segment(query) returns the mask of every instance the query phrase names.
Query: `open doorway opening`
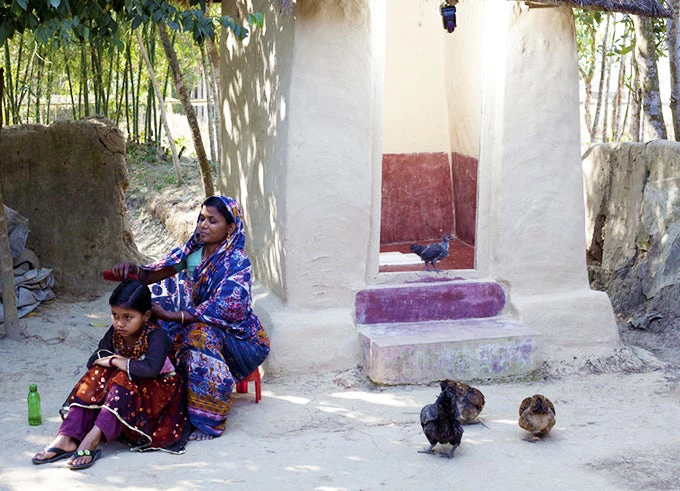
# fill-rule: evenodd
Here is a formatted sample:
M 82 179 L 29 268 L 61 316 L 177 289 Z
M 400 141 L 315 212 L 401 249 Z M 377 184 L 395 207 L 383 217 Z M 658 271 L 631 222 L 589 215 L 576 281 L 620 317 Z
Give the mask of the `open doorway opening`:
M 460 2 L 458 9 L 466 8 L 466 15 L 459 16 L 459 27 L 451 34 L 443 29 L 438 0 L 389 0 L 386 10 L 386 21 L 381 201 L 380 254 L 379 272 L 424 270 L 423 261 L 409 249 L 415 243 L 423 245 L 440 241 L 445 234 L 453 234 L 448 257 L 437 264 L 437 269 L 448 270 L 474 269 L 477 207 L 477 170 L 479 155 L 480 82 L 481 62 L 474 38 L 479 34 L 475 29 L 473 2 Z M 461 19 L 466 19 L 467 26 L 460 26 Z

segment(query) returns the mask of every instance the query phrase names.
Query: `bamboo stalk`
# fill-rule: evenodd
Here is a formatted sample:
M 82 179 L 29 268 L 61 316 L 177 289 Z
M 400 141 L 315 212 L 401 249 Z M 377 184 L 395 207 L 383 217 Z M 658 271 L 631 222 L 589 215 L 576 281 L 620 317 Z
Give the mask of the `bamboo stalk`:
M 222 114 L 221 110 L 222 102 L 220 82 L 219 54 L 215 42 L 208 38 L 206 41 L 209 59 L 210 77 L 213 85 L 214 103 L 214 113 L 213 115 L 217 138 L 216 139 L 217 165 L 217 177 L 219 182 L 219 174 L 221 167 L 220 163 L 222 155 L 222 143 L 221 139 L 222 119 Z
M 203 183 L 204 195 L 209 196 L 214 195 L 214 187 L 211 170 L 205 150 L 197 120 L 195 111 L 191 103 L 174 47 L 172 46 L 164 23 L 160 23 L 158 31 L 161 42 L 172 71 L 174 85 L 179 98 L 181 102 L 190 127 Z
M 135 128 L 135 141 L 140 141 L 139 121 L 140 113 L 140 97 L 142 82 L 142 63 L 138 64 L 137 77 L 137 81 L 136 88 L 134 96 L 134 104 L 135 110 L 133 123 Z
M 214 104 L 214 97 L 207 67 L 206 68 L 207 62 L 204 46 L 200 46 L 201 60 L 201 67 L 206 93 L 206 108 L 209 138 L 209 144 L 212 162 L 216 163 L 217 161 L 215 139 L 215 133 L 213 123 L 214 118 L 212 117 Z
M 67 55 L 67 51 L 68 50 L 64 49 L 64 57 L 65 69 L 67 77 L 67 80 L 71 102 L 72 115 L 74 120 L 77 119 L 76 106 L 73 90 L 73 86 L 72 81 L 71 74 L 69 66 L 69 58 Z
M 170 148 L 172 153 L 174 166 L 177 178 L 177 184 L 182 185 L 182 177 L 177 153 L 169 124 L 166 116 L 164 100 L 160 90 L 153 71 L 153 67 L 150 61 L 143 43 L 144 42 L 138 29 L 135 33 L 141 54 L 145 63 L 151 83 L 158 99 L 161 116 Z
M 130 47 L 129 42 L 126 48 L 126 75 L 129 69 L 129 78 L 126 77 L 127 81 L 124 92 L 125 96 L 125 111 L 127 128 L 128 138 L 130 138 L 131 127 L 130 116 L 130 105 L 128 88 L 132 83 L 132 77 L 131 60 Z
M 81 47 L 81 85 L 83 93 L 83 98 L 84 116 L 87 117 L 90 115 L 89 102 L 88 74 L 87 60 L 86 53 L 86 46 L 84 43 Z

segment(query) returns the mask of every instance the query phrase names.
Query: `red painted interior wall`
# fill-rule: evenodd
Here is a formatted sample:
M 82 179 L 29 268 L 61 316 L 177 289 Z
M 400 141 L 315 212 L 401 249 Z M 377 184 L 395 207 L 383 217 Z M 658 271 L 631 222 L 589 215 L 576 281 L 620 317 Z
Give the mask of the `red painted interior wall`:
M 475 245 L 476 218 L 477 204 L 477 182 L 478 158 L 463 155 L 458 153 L 452 153 L 451 157 L 452 167 L 452 184 L 453 192 L 456 238 L 470 245 Z
M 383 178 L 382 185 L 381 230 L 380 236 L 381 244 L 392 244 L 406 242 L 420 242 L 438 240 L 446 233 L 454 232 L 457 238 L 474 246 L 475 236 L 477 178 L 477 158 L 452 153 L 450 162 L 448 153 L 442 152 L 429 153 L 397 154 L 383 154 L 382 165 Z
M 380 236 L 381 244 L 387 244 L 441 239 L 442 235 L 453 231 L 454 222 L 452 200 L 451 172 L 448 153 L 436 152 L 437 153 L 383 154 L 382 165 L 383 176 L 382 181 L 381 230 Z

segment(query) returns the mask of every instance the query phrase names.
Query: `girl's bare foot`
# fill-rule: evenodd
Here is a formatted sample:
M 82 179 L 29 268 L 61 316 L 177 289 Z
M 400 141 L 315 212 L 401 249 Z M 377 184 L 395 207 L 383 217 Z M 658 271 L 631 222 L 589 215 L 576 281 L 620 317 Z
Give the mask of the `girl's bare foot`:
M 48 447 L 44 450 L 35 454 L 33 458 L 33 463 L 41 464 L 44 461 L 49 461 L 53 458 L 61 454 L 58 450 L 68 453 L 75 451 L 77 447 L 77 443 L 73 438 L 63 435 L 57 435 L 57 436 Z

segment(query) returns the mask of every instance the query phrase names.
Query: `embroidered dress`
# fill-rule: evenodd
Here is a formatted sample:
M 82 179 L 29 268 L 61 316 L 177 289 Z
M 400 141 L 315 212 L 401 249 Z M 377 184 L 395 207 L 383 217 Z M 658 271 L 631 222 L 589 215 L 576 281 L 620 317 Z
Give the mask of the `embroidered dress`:
M 245 240 L 240 206 L 233 198 L 219 197 L 229 211 L 236 225 L 235 231 L 206 258 L 200 262 L 190 275 L 185 269 L 188 256 L 203 247 L 196 232 L 185 244 L 172 250 L 165 258 L 141 268 L 151 272 L 173 265 L 179 274 L 150 286 L 155 302 L 168 311 L 187 311 L 197 318 L 198 322 L 182 325 L 176 322 L 160 321 L 161 325 L 174 340 L 174 350 L 178 363 L 187 381 L 187 410 L 191 424 L 205 434 L 217 437 L 223 433 L 232 402 L 231 397 L 234 385 L 254 371 L 267 357 L 270 349 L 269 340 L 258 318 L 251 309 L 251 263 L 244 250 Z
M 174 453 L 183 453 L 187 435 L 187 420 L 184 408 L 184 384 L 181 375 L 175 372 L 167 356 L 171 343 L 161 327 L 146 322 L 134 347 L 128 347 L 123 337 L 111 327 L 88 362 L 88 371 L 75 386 L 63 406 L 70 408 L 62 427 L 74 428 L 74 423 L 67 420 L 73 417 L 72 412 L 82 419 L 94 418 L 72 408 L 107 411 L 116 418 L 121 433 L 110 436 L 104 431 L 107 439 L 116 438 L 127 443 L 136 451 L 162 450 Z M 130 359 L 129 372 L 113 367 L 106 367 L 92 364 L 97 357 L 118 354 Z

